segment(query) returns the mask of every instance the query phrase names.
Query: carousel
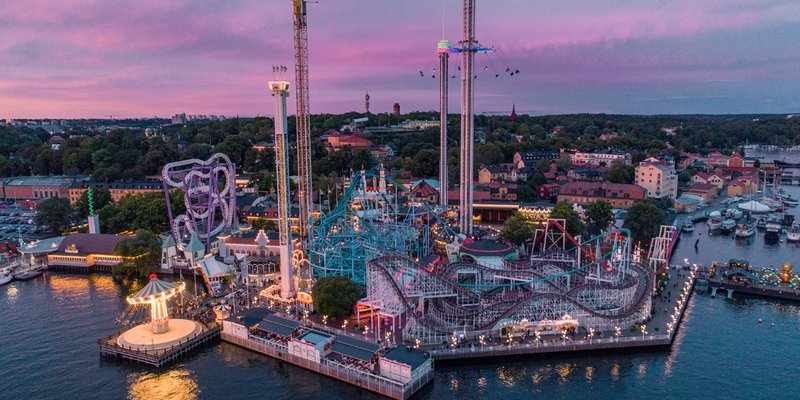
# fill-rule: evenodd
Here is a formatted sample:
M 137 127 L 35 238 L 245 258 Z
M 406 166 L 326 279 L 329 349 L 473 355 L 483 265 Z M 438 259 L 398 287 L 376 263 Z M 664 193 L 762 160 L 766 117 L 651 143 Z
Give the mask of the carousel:
M 181 343 L 202 332 L 203 326 L 195 321 L 183 319 L 170 319 L 169 314 L 168 301 L 184 290 L 184 283 L 175 284 L 159 280 L 156 275 L 152 274 L 147 285 L 134 295 L 127 298 L 129 308 L 138 309 L 149 306 L 150 312 L 150 318 L 149 322 L 137 325 L 121 334 L 117 341 L 118 345 L 138 350 L 156 350 L 168 348 Z

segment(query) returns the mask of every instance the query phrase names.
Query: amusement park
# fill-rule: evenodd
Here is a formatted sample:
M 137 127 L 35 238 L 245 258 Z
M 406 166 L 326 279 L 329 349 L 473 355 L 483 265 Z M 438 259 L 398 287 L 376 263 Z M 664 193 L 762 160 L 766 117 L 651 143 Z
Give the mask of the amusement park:
M 153 275 L 147 285 L 128 299 L 130 306 L 120 317 L 124 330 L 100 342 L 101 354 L 157 366 L 170 362 L 216 335 L 231 343 L 389 397 L 405 399 L 432 379 L 433 360 L 671 345 L 694 281 L 694 271 L 669 270 L 669 258 L 677 235 L 674 226 L 664 226 L 646 251 L 633 242 L 630 230 L 611 226 L 590 238 L 571 235 L 567 219 L 543 218 L 521 247 L 507 242 L 497 231 L 475 225 L 473 186 L 461 184 L 456 204 L 447 199 L 447 59 L 452 54 L 461 57 L 461 73 L 470 78 L 475 55 L 494 52 L 474 39 L 474 0 L 464 1 L 464 37 L 457 47 L 441 41 L 438 48 L 442 71 L 440 188 L 436 205 L 415 195 L 409 186 L 388 177 L 384 166 L 351 172 L 336 203 L 325 212 L 315 207 L 310 167 L 305 0 L 295 0 L 297 139 L 291 152 L 297 163 L 296 191 L 290 184 L 290 148 L 286 101 L 291 89 L 285 66 L 273 66 L 273 79 L 267 86 L 274 102 L 275 231 L 255 229 L 237 215 L 236 165 L 222 152 L 205 160 L 191 159 L 165 164 L 161 172 L 170 230 L 161 238 L 161 274 L 180 275 L 179 284 L 170 284 Z M 474 182 L 473 78 L 462 79 L 460 182 Z M 344 292 L 327 293 L 345 306 L 333 315 L 328 315 L 322 287 L 338 279 L 355 289 L 353 297 Z M 184 302 L 184 274 L 193 278 L 195 296 L 186 295 L 196 307 L 213 306 L 213 315 L 201 323 L 191 319 L 192 309 Z M 668 279 L 682 291 L 674 297 L 662 293 Z M 175 208 L 175 191 L 182 193 L 182 207 Z M 208 298 L 197 296 L 197 286 L 205 287 Z M 190 315 L 187 320 L 169 315 Z

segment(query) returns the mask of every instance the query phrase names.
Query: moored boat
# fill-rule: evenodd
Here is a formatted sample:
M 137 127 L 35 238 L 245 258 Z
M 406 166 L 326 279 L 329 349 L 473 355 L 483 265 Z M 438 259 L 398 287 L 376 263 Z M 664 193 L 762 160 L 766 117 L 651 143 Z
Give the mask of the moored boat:
M 756 225 L 754 221 L 750 219 L 746 219 L 739 222 L 736 227 L 735 236 L 737 237 L 744 238 L 749 237 L 755 235 L 756 231 Z
M 40 275 L 43 273 L 43 268 L 39 266 L 26 266 L 28 267 L 23 267 L 15 271 L 13 275 L 14 279 L 21 280 L 26 280 L 31 279 Z
M 684 222 L 681 228 L 684 232 L 693 232 L 695 229 L 694 223 L 690 220 L 688 220 Z
M 735 220 L 733 219 L 726 219 L 722 221 L 720 225 L 720 229 L 722 233 L 730 233 L 735 229 L 737 224 Z
M 787 233 L 787 241 L 792 242 L 800 242 L 800 230 L 796 227 L 791 230 L 791 231 Z

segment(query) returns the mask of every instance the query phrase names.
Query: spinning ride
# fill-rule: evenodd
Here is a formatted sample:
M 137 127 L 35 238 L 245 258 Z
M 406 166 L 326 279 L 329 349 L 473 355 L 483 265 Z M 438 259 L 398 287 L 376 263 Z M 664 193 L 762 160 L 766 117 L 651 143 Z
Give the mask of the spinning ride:
M 170 319 L 167 301 L 185 289 L 184 283 L 175 284 L 159 280 L 156 275 L 152 274 L 147 285 L 134 295 L 126 299 L 131 307 L 150 306 L 150 321 L 136 326 L 120 335 L 117 341 L 120 346 L 141 350 L 157 350 L 171 347 L 201 332 L 203 327 L 195 321 L 180 319 Z

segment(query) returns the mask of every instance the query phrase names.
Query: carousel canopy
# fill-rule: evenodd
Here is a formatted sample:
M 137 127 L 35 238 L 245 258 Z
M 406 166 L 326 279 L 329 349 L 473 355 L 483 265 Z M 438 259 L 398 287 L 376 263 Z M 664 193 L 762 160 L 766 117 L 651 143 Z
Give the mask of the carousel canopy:
M 138 304 L 149 303 L 161 296 L 170 297 L 177 293 L 183 289 L 183 285 L 178 285 L 160 280 L 153 274 L 147 285 L 134 295 L 128 298 L 128 302 L 132 304 Z
M 770 211 L 769 206 L 756 201 L 747 201 L 749 202 L 742 203 L 738 205 L 738 208 L 742 210 L 757 213 L 761 213 Z

